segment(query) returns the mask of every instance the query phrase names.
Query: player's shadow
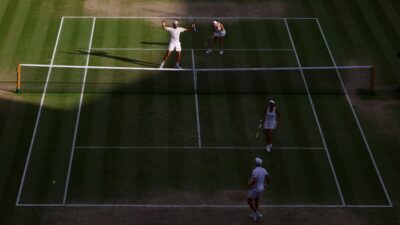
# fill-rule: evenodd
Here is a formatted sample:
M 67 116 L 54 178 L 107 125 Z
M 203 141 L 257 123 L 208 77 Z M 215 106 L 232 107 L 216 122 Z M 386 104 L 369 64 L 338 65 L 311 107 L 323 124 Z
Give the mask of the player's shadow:
M 170 43 L 162 42 L 156 42 L 142 41 L 141 44 L 152 45 L 157 45 L 166 46 Z
M 90 52 L 86 50 L 77 50 L 74 52 L 60 51 L 61 53 L 68 54 L 88 55 L 89 54 L 92 58 L 92 56 L 106 58 L 114 59 L 119 61 L 126 62 L 142 66 L 149 67 L 158 67 L 159 65 L 154 63 L 148 62 L 130 58 L 114 55 L 109 54 L 108 52 L 100 51 L 90 51 Z

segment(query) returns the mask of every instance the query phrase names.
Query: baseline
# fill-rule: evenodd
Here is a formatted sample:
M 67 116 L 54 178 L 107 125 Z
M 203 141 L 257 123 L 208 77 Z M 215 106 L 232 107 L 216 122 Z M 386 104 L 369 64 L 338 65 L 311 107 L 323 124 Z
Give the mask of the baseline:
M 103 50 L 104 51 L 164 51 L 167 49 L 165 48 L 92 48 L 92 50 L 96 50 L 99 51 Z M 264 48 L 256 49 L 248 48 L 250 49 L 236 48 L 227 48 L 229 49 L 224 49 L 224 51 L 294 51 L 291 49 L 282 49 Z M 191 50 L 198 51 L 205 51 L 209 49 L 203 48 L 187 48 L 189 49 L 182 48 L 182 51 L 193 51 Z
M 248 208 L 248 205 L 240 204 L 235 205 L 233 204 L 91 204 L 78 203 L 74 204 L 17 204 L 18 207 L 57 207 L 86 208 L 91 207 L 95 208 L 104 207 L 119 207 L 142 208 Z M 274 205 L 276 204 L 268 205 L 264 204 L 260 207 L 267 208 L 391 208 L 394 206 L 388 205 L 353 205 L 321 204 L 290 204 Z
M 216 146 L 200 146 L 202 147 L 196 146 L 175 146 L 177 147 L 170 146 L 150 147 L 142 146 L 144 147 L 136 146 L 77 146 L 74 148 L 79 149 L 99 150 L 102 149 L 133 149 L 131 150 L 140 149 L 202 149 L 229 150 L 246 150 L 250 149 L 255 150 L 265 150 L 265 147 L 249 147 L 241 146 L 243 147 L 229 146 L 220 146 L 222 147 Z M 323 147 L 274 147 L 274 149 L 287 150 L 325 150 L 325 148 Z
M 289 17 L 285 18 L 279 17 L 239 17 L 241 16 L 235 17 L 208 17 L 180 16 L 174 16 L 176 17 L 170 16 L 163 17 L 157 16 L 99 16 L 95 18 L 102 19 L 184 19 L 193 20 L 193 19 L 200 20 L 204 20 L 227 19 L 231 19 L 252 20 L 285 20 L 283 19 L 292 20 L 313 20 L 317 18 L 315 17 Z M 91 16 L 63 16 L 63 18 L 73 19 L 86 18 L 94 18 Z

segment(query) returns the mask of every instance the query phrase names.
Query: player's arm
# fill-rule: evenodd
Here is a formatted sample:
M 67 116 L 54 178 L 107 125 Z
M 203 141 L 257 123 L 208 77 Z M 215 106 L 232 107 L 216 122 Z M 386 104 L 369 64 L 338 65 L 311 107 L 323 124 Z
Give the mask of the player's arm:
M 257 178 L 253 177 L 249 180 L 248 187 L 250 190 L 256 182 Z
M 264 111 L 261 116 L 260 122 L 264 123 L 266 119 L 266 115 L 268 108 L 268 106 Z
M 280 114 L 278 110 L 279 109 L 275 109 L 276 115 L 276 121 L 278 122 L 280 119 Z
M 280 114 L 278 110 L 279 109 L 275 109 L 276 114 L 275 127 L 276 129 L 278 125 L 278 123 L 280 120 Z
M 225 29 L 222 23 L 220 23 L 221 29 L 221 31 L 224 31 Z
M 267 187 L 270 185 L 271 179 L 270 175 L 265 175 L 265 182 L 264 186 Z
M 162 29 L 165 30 L 166 30 L 166 25 L 165 20 L 162 20 Z

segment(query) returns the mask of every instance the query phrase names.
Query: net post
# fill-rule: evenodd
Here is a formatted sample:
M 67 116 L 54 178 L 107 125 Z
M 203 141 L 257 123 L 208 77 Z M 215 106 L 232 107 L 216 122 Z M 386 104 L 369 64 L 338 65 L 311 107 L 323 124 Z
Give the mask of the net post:
M 376 66 L 374 65 L 372 65 L 371 68 L 370 86 L 370 90 L 371 94 L 374 94 L 375 93 L 375 89 L 376 75 Z
M 20 92 L 21 82 L 21 64 L 18 64 L 17 67 L 17 80 L 16 89 L 16 93 L 19 93 Z

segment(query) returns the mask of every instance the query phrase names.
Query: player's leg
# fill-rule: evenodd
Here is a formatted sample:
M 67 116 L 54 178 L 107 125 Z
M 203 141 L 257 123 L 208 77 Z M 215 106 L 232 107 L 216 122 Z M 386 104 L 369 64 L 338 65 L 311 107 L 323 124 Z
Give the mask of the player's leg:
M 177 52 L 176 59 L 176 68 L 180 68 L 178 69 L 182 68 L 180 66 L 181 55 L 181 51 L 177 51 L 176 54 Z
M 257 193 L 255 189 L 251 189 L 248 194 L 247 202 L 249 206 L 252 211 L 252 214 L 250 216 L 251 219 L 255 221 L 259 220 L 258 219 L 257 215 L 257 211 L 255 203 L 255 198 L 257 198 Z
M 181 69 L 180 65 L 181 55 L 181 49 L 182 51 L 181 46 L 181 45 L 182 44 L 178 43 L 176 45 L 176 54 L 177 52 L 176 59 L 176 65 L 175 67 L 179 69 Z
M 169 49 L 164 56 L 163 59 L 163 61 L 161 63 L 159 68 L 163 68 L 164 65 L 166 61 L 170 56 L 172 52 L 173 51 L 169 51 Z
M 262 215 L 259 211 L 259 197 L 258 197 L 254 199 L 254 203 L 256 211 L 256 216 L 257 214 L 258 219 L 262 218 Z
M 220 49 L 219 54 L 223 54 L 224 52 L 223 53 L 224 43 L 224 37 L 220 37 L 219 40 L 220 38 Z
M 217 39 L 217 38 L 214 33 L 211 37 L 211 38 L 210 42 L 209 47 L 206 52 L 208 54 L 212 52 L 212 49 Z
M 269 152 L 271 151 L 272 143 L 272 130 L 270 129 L 264 129 L 265 139 L 267 145 L 266 146 L 266 151 Z
M 249 197 L 248 198 L 247 200 L 248 204 L 253 212 L 254 212 L 258 211 L 256 209 L 255 203 L 254 205 L 254 199 L 253 199 Z
M 159 68 L 163 68 L 164 65 L 166 61 L 170 56 L 172 52 L 176 47 L 176 43 L 169 43 L 168 50 L 165 55 L 164 54 L 163 60 Z

